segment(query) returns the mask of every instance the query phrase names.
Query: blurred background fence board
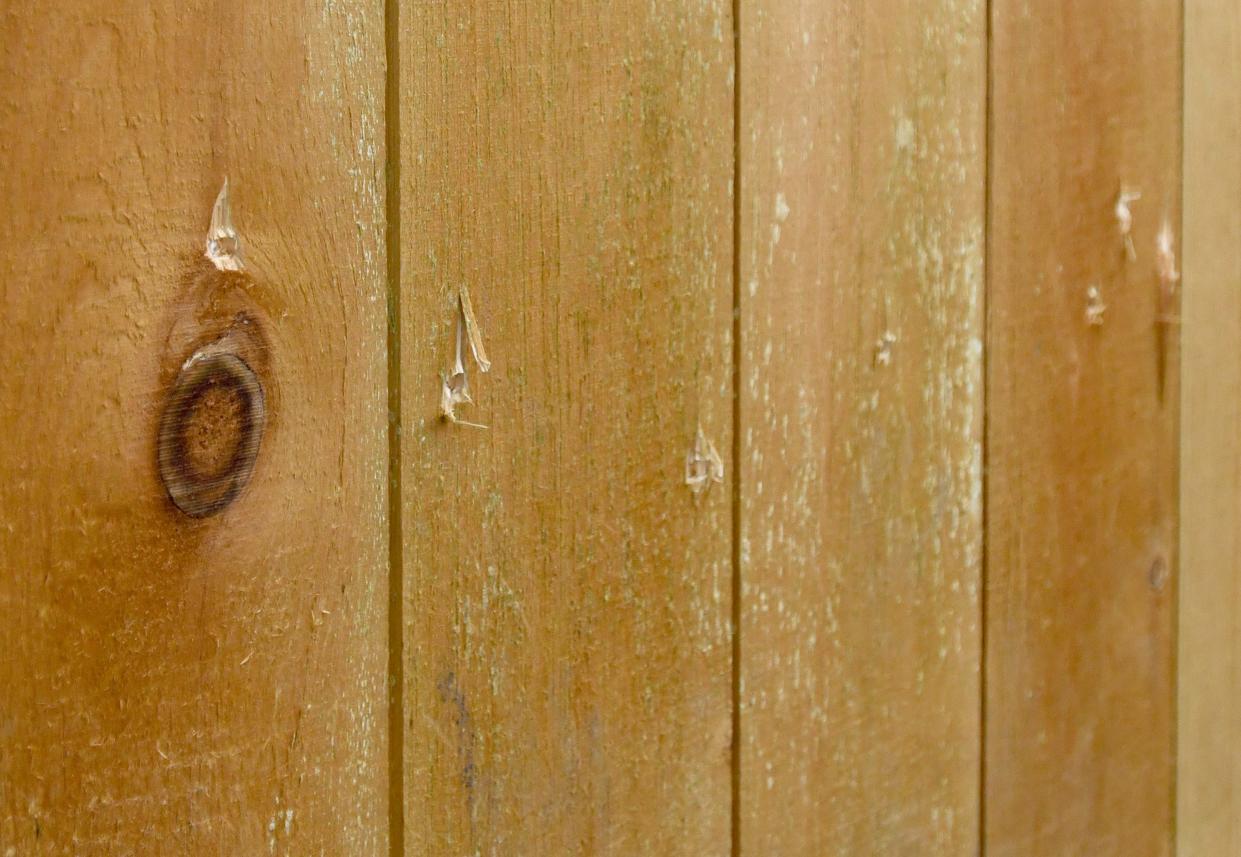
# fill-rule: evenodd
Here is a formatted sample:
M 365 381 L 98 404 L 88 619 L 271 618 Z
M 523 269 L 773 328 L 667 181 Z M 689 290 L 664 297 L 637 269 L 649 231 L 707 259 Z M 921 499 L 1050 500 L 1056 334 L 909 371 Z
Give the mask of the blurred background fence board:
M 1181 576 L 1180 580 L 1177 823 L 1179 856 L 1204 857 L 1241 852 L 1241 760 L 1235 750 L 1241 740 L 1241 649 L 1241 559 L 1238 555 L 1238 527 L 1241 521 L 1241 60 L 1241 7 L 1233 0 L 1191 0 L 1185 4 L 1184 255 L 1182 435 L 1181 454 Z
M 1180 188 L 1180 4 L 1174 0 L 1141 3 L 1037 4 L 1002 0 L 992 4 L 987 431 L 987 554 L 984 847 L 988 855 L 1100 854 L 1163 855 L 1172 847 L 1177 439 L 1179 334 L 1174 279 L 1160 272 L 1179 252 Z
M 983 260 L 986 25 L 984 4 L 972 1 L 849 4 L 766 0 L 743 5 L 740 33 L 740 225 L 738 298 L 741 322 L 739 499 L 741 600 L 739 854 L 972 854 L 978 845 L 980 723 L 979 692 L 981 567 Z

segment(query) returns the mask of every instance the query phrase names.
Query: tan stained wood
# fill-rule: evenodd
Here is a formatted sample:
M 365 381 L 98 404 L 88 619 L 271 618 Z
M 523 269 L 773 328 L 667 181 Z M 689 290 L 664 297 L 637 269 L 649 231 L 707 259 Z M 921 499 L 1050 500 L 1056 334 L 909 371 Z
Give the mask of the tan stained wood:
M 12 4 L 0 16 L 0 366 L 0 854 L 386 854 L 384 276 L 382 169 L 383 19 L 381 3 L 116 3 Z M 157 472 L 157 436 L 166 399 L 184 360 L 212 343 L 238 352 L 264 385 L 266 421 L 251 480 L 235 501 L 213 516 L 193 520 L 173 507 Z M 248 264 L 245 273 L 219 271 L 202 255 L 213 201 L 226 174 Z M 224 399 L 194 441 L 209 458 L 232 417 Z
M 731 325 L 732 27 L 728 2 L 587 4 L 406 2 L 400 5 L 402 491 L 404 540 L 405 847 L 408 854 L 729 854 L 731 470 L 698 501 L 684 479 L 698 429 L 726 457 L 732 443 Z M 484 374 L 461 318 L 464 286 L 491 369 Z M 445 421 L 445 400 L 456 418 L 486 429 Z M 463 374 L 455 365 L 460 335 Z
M 741 551 L 742 555 L 740 853 L 744 855 L 908 854 L 964 855 L 978 852 L 979 718 L 985 61 L 985 4 L 972 2 L 838 4 L 795 0 L 764 0 L 743 7 L 741 24 Z
M 1241 59 L 1241 6 L 1234 0 L 1192 0 L 1185 4 L 1184 267 L 1180 537 L 1181 559 L 1178 634 L 1178 854 L 1182 857 L 1209 857 L 1241 853 L 1241 761 L 1234 749 L 1241 745 L 1241 561 L 1238 538 L 1241 521 Z
M 988 371 L 985 850 L 988 855 L 1165 855 L 1172 849 L 1174 651 L 1172 633 L 1176 567 L 1178 360 L 1175 293 L 1159 272 L 1179 251 L 1180 163 L 1180 2 L 1045 4 L 1001 0 L 992 4 Z M 1125 240 L 1120 192 L 1142 194 L 1130 203 L 1132 254 Z M 1158 234 L 1166 227 L 1169 253 L 1159 253 Z

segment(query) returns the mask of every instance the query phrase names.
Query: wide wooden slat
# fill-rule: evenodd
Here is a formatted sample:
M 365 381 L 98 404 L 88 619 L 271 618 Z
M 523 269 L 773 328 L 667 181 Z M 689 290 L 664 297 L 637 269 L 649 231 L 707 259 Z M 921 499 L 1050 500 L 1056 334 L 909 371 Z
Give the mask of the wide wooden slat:
M 988 378 L 988 421 L 985 843 L 988 855 L 1162 855 L 1172 849 L 1173 609 L 1176 567 L 1178 362 L 1175 268 L 1180 197 L 1180 3 L 1174 0 L 1061 4 L 1000 0 L 992 3 Z
M 980 1 L 845 4 L 789 0 L 763 0 L 743 6 L 741 26 L 741 553 L 742 557 L 740 841 L 742 855 L 901 854 L 974 855 L 978 845 L 982 374 L 985 63 L 985 16 Z
M 405 846 L 409 854 L 728 854 L 729 846 L 731 508 L 727 484 L 714 486 L 698 503 L 684 479 L 699 425 L 724 457 L 731 446 L 731 27 L 728 2 L 510 3 L 406 2 L 400 5 L 402 490 L 404 537 Z M 491 372 L 465 350 L 464 367 L 473 403 L 454 406 L 458 425 L 441 418 L 442 374 L 453 370 L 462 287 L 467 288 Z
M 381 854 L 386 852 L 384 281 L 382 168 L 383 26 L 381 3 L 187 2 L 117 3 L 86 0 L 62 4 L 9 4 L 0 16 L 0 328 L 0 693 L 0 854 Z M 214 517 L 192 520 L 171 505 L 157 472 L 156 435 L 170 386 L 187 357 L 219 338 L 240 341 L 266 392 L 266 424 L 252 480 L 239 499 Z M 203 255 L 211 205 L 226 173 L 249 266 L 244 274 L 219 272 Z
M 1184 259 L 1185 289 L 1182 310 L 1184 339 L 1181 446 L 1181 561 L 1178 634 L 1178 854 L 1182 857 L 1209 857 L 1241 853 L 1241 761 L 1234 749 L 1241 744 L 1241 565 L 1238 538 L 1241 515 L 1241 6 L 1233 0 L 1192 0 L 1185 5 Z

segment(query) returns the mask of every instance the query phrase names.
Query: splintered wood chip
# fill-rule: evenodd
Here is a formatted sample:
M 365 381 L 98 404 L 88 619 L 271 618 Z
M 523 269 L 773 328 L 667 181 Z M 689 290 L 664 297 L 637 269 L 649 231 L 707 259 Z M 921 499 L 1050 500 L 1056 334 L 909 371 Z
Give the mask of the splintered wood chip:
M 220 271 L 244 271 L 244 257 L 241 241 L 232 221 L 228 179 L 226 177 L 212 209 L 210 224 L 206 242 L 205 255 Z
M 472 355 L 480 370 L 485 373 L 489 372 L 491 365 L 482 342 L 482 335 L 475 317 L 467 288 L 462 286 L 459 293 L 459 301 L 460 309 Z
M 724 476 L 724 463 L 714 445 L 706 436 L 701 426 L 699 426 L 693 446 L 686 456 L 686 466 L 685 483 L 690 489 L 697 501 L 709 491 L 712 483 L 722 483 Z
M 454 363 L 450 371 L 441 374 L 442 383 L 440 409 L 442 418 L 453 424 L 481 428 L 486 426 L 461 419 L 456 412 L 457 405 L 473 403 L 469 393 L 468 376 L 465 367 L 465 344 L 468 339 L 470 351 L 481 372 L 488 372 L 491 365 L 482 342 L 482 336 L 477 324 L 467 290 L 463 285 L 459 294 Z

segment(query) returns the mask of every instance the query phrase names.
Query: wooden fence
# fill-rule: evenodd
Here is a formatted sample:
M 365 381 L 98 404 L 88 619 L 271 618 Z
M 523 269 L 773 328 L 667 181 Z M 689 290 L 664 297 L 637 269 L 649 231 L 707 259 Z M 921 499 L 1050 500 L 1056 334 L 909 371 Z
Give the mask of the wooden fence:
M 0 19 L 0 854 L 657 855 L 1241 855 L 1241 560 L 1241 7 L 1235 0 L 826 2 L 819 0 L 335 0 L 78 2 L 12 5 Z

